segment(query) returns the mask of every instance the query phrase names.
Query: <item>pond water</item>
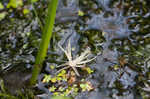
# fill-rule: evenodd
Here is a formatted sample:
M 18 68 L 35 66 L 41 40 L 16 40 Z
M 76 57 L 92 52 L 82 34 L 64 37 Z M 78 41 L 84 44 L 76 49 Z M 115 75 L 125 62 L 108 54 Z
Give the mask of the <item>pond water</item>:
M 150 9 L 148 0 L 103 0 L 60 0 L 57 12 L 56 18 L 56 22 L 53 35 L 46 59 L 44 63 L 44 68 L 39 76 L 37 89 L 39 90 L 38 97 L 41 97 L 41 99 L 47 99 L 47 97 L 50 97 L 51 93 L 48 88 L 49 84 L 42 83 L 43 75 L 48 74 L 54 75 L 57 69 L 52 70 L 49 66 L 52 65 L 59 65 L 63 63 L 67 60 L 65 56 L 61 50 L 58 46 L 58 42 L 64 49 L 68 44 L 69 40 L 71 45 L 74 50 L 72 52 L 73 57 L 76 57 L 76 55 L 83 52 L 86 47 L 90 47 L 92 53 L 91 57 L 98 56 L 95 60 L 87 64 L 94 72 L 87 76 L 79 68 L 79 73 L 83 74 L 83 77 L 76 78 L 78 84 L 84 77 L 84 80 L 90 82 L 93 87 L 93 89 L 89 91 L 79 91 L 78 95 L 72 96 L 76 99 L 149 99 L 150 85 L 150 40 Z M 0 76 L 4 79 L 5 85 L 9 90 L 9 92 L 15 94 L 12 90 L 16 90 L 27 87 L 25 83 L 30 77 L 33 64 L 34 64 L 35 58 L 41 37 L 41 30 L 37 19 L 34 14 L 35 13 L 31 13 L 25 17 L 17 10 L 9 13 L 7 17 L 0 22 Z M 39 6 L 36 7 L 38 13 L 42 20 L 44 20 L 45 12 L 42 12 L 42 10 L 47 7 L 44 4 L 46 1 L 41 2 L 34 4 Z M 66 82 L 62 84 L 58 83 L 52 85 L 56 86 L 65 86 Z M 84 16 L 79 16 L 78 13 L 79 10 L 84 12 Z M 15 13 L 13 17 L 12 18 L 12 13 Z M 32 5 L 27 5 L 31 6 L 32 9 Z

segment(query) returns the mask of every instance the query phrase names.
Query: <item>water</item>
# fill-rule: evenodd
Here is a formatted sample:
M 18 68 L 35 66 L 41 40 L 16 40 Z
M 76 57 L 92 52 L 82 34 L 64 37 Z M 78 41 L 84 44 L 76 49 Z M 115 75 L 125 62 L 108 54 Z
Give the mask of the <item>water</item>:
M 63 63 L 67 60 L 63 54 L 63 52 L 59 49 L 57 44 L 60 43 L 61 46 L 66 47 L 70 38 L 71 40 L 71 44 L 74 49 L 73 53 L 74 57 L 77 54 L 82 52 L 86 46 L 91 48 L 93 56 L 98 55 L 95 61 L 88 65 L 94 70 L 94 73 L 89 76 L 84 80 L 90 81 L 94 87 L 93 91 L 87 92 L 80 92 L 74 99 L 143 99 L 143 97 L 149 97 L 149 94 L 143 90 L 149 85 L 149 70 L 150 66 L 149 62 L 150 52 L 150 37 L 149 33 L 150 29 L 150 10 L 148 1 L 143 1 L 113 0 L 96 0 L 92 1 L 88 0 L 80 1 L 75 0 L 67 1 L 69 0 L 59 1 L 59 6 L 57 11 L 56 20 L 56 25 L 54 29 L 54 35 L 48 51 L 48 55 L 46 59 L 42 73 L 49 73 L 53 75 L 57 70 L 50 71 L 52 70 L 46 67 L 50 65 L 57 65 Z M 17 74 L 20 69 L 30 71 L 30 73 L 24 73 L 20 74 L 20 78 L 25 78 L 21 80 L 26 82 L 26 78 L 28 78 L 31 72 L 31 67 L 34 63 L 37 50 L 41 35 L 41 32 L 37 23 L 37 19 L 31 19 L 27 22 L 28 18 L 23 19 L 16 17 L 9 24 L 7 20 L 0 21 L 5 25 L 0 25 L 0 56 L 1 62 L 0 62 L 2 74 L 6 74 L 4 75 L 5 81 L 9 82 L 7 78 L 11 78 L 12 76 Z M 44 94 L 50 94 L 48 90 L 46 85 L 42 83 L 39 77 L 38 85 L 39 90 L 44 90 L 38 96 L 44 97 L 48 96 Z M 77 14 L 79 9 L 85 13 L 84 17 L 79 17 Z M 39 12 L 43 6 L 42 6 L 38 8 Z M 14 78 L 14 82 L 15 81 L 19 80 Z M 9 72 L 10 70 L 15 72 Z

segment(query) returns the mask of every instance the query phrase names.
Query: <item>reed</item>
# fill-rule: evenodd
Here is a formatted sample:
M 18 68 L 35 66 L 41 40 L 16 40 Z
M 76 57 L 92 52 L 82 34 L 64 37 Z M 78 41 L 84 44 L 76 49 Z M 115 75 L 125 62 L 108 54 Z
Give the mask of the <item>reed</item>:
M 37 79 L 42 67 L 43 62 L 46 56 L 49 44 L 50 44 L 50 40 L 52 36 L 53 27 L 55 22 L 56 11 L 58 3 L 58 0 L 49 0 L 48 9 L 48 13 L 46 18 L 45 21 L 46 22 L 44 27 L 43 28 L 42 39 L 40 43 L 40 48 L 39 46 L 38 54 L 37 54 L 34 66 L 32 73 L 32 76 L 30 80 L 30 85 L 34 85 L 36 83 Z

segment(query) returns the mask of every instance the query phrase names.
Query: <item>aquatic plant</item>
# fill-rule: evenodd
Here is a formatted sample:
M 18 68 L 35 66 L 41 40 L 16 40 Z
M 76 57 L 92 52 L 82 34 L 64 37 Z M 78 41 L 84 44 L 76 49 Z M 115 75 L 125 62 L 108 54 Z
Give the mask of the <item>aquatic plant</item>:
M 78 12 L 79 17 L 80 16 L 84 16 L 84 11 L 83 13 L 80 9 Z
M 75 72 L 71 71 L 70 72 L 69 74 L 66 70 L 63 70 L 56 75 L 55 76 L 53 75 L 47 74 L 49 75 L 45 74 L 42 80 L 42 84 L 43 83 L 47 85 L 49 86 L 44 86 L 52 93 L 53 93 L 54 96 L 73 96 L 73 97 L 77 95 L 78 95 L 79 91 L 80 92 L 90 91 L 94 89 L 94 88 L 91 82 L 84 79 L 83 77 L 82 81 L 80 78 L 80 80 L 74 75 L 76 75 Z M 67 86 L 66 84 L 67 82 Z
M 56 12 L 58 1 L 59 0 L 49 0 L 48 10 L 48 14 L 45 21 L 46 23 L 43 29 L 42 39 L 40 44 L 40 48 L 39 48 L 35 63 L 34 68 L 32 74 L 32 76 L 30 82 L 31 85 L 35 84 L 39 73 L 40 73 L 42 66 L 42 64 L 46 56 L 47 51 L 50 41 L 50 40 L 52 36 L 52 32 L 55 20 Z
M 67 56 L 68 62 L 65 63 L 61 65 L 57 66 L 58 67 L 67 66 L 63 68 L 58 71 L 59 72 L 64 69 L 67 69 L 71 67 L 73 69 L 77 76 L 81 76 L 80 75 L 77 70 L 76 67 L 82 67 L 80 68 L 85 67 L 85 64 L 89 62 L 90 62 L 96 58 L 97 57 L 91 58 L 93 59 L 88 59 L 88 58 L 90 54 L 90 50 L 88 47 L 83 53 L 82 52 L 80 56 L 76 56 L 76 57 L 74 60 L 72 56 L 71 50 L 70 39 L 68 45 L 66 48 L 66 50 L 63 48 L 61 48 L 63 47 L 58 44 L 60 48 L 65 54 Z

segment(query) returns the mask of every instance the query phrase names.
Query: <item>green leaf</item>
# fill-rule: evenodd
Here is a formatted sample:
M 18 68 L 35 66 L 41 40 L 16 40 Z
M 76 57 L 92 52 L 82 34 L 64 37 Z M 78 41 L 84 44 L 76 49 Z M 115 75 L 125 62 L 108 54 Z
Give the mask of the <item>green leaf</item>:
M 53 69 L 56 67 L 54 65 L 50 65 L 50 69 L 54 70 Z
M 85 84 L 80 84 L 80 86 L 82 89 L 82 91 L 86 91 L 86 89 L 87 85 Z
M 0 21 L 5 18 L 6 14 L 6 12 L 2 12 L 1 14 L 0 12 Z
M 55 83 L 57 80 L 56 76 L 55 78 L 54 76 L 51 80 L 51 82 Z
M 53 86 L 49 88 L 50 93 L 51 92 L 54 92 L 56 88 L 57 87 Z
M 94 72 L 91 68 L 87 67 L 86 70 L 88 73 L 89 74 L 93 73 Z
M 0 9 L 3 9 L 4 7 L 0 1 Z
M 42 82 L 46 82 L 47 83 L 52 79 L 51 76 L 52 75 L 44 75 L 44 78 Z
M 66 73 L 66 72 L 67 71 L 63 70 L 57 75 L 59 77 L 63 77 Z
M 30 11 L 30 10 L 25 8 L 24 10 L 23 8 L 23 12 L 25 15 L 29 13 Z
M 80 9 L 78 12 L 78 16 L 84 16 L 84 11 L 83 13 Z
M 23 1 L 21 0 L 10 0 L 7 6 L 7 8 L 13 7 L 11 8 L 16 8 L 23 5 Z

